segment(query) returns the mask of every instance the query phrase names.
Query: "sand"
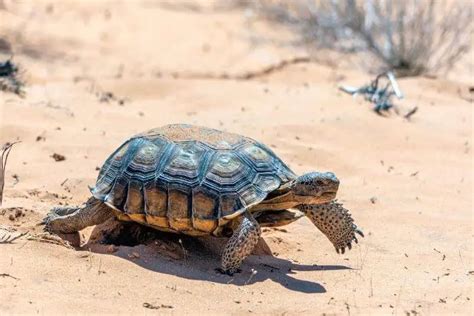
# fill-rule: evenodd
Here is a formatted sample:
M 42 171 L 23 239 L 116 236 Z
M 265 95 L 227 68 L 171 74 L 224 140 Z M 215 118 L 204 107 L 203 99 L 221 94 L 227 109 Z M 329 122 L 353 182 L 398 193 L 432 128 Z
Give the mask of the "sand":
M 26 97 L 0 92 L 0 143 L 20 140 L 11 153 L 7 169 L 4 201 L 0 211 L 0 225 L 29 233 L 10 244 L 0 244 L 0 314 L 187 314 L 262 314 L 295 315 L 346 314 L 472 314 L 473 310 L 472 124 L 473 112 L 468 89 L 472 82 L 471 67 L 462 68 L 462 80 L 438 78 L 408 78 L 398 81 L 407 98 L 399 103 L 402 113 L 417 105 L 419 110 L 409 122 L 401 116 L 380 117 L 362 100 L 338 92 L 339 83 L 362 85 L 372 78 L 358 67 L 336 64 L 301 63 L 249 80 L 228 80 L 222 74 L 238 75 L 305 54 L 301 50 L 262 39 L 262 35 L 290 36 L 261 23 L 262 34 L 248 27 L 247 17 L 239 10 L 193 10 L 192 6 L 163 5 L 149 1 L 95 2 L 57 1 L 7 2 L 9 12 L 0 11 L 0 34 L 10 41 L 27 80 Z M 267 144 L 298 173 L 314 170 L 335 172 L 342 181 L 338 195 L 367 236 L 349 252 L 339 256 L 326 238 L 305 218 L 281 229 L 266 229 L 263 238 L 270 249 L 258 251 L 243 264 L 243 272 L 232 277 L 220 275 L 213 270 L 219 266 L 219 246 L 213 241 L 169 237 L 144 245 L 114 247 L 90 243 L 75 249 L 36 240 L 43 228 L 37 225 L 52 206 L 82 204 L 89 196 L 88 186 L 94 185 L 98 168 L 115 148 L 133 134 L 161 125 L 180 122 L 209 126 L 250 136 Z M 81 241 L 86 242 L 92 228 L 82 232 Z M 53 154 L 64 155 L 65 161 L 55 161 Z

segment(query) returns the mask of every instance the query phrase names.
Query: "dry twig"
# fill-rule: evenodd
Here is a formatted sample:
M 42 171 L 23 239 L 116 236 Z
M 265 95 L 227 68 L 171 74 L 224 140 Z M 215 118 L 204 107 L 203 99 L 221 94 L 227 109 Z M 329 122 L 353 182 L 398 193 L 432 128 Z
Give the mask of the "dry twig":
M 1 150 L 0 173 L 0 207 L 2 204 L 3 197 L 3 193 L 5 182 L 5 173 L 7 161 L 10 152 L 14 144 L 18 143 L 19 142 L 16 142 L 12 143 L 7 143 L 3 146 Z
M 5 233 L 0 232 L 0 244 L 2 244 L 11 243 L 17 239 L 18 239 L 27 234 L 25 231 L 25 233 L 13 232 L 6 231 Z
M 19 280 L 19 278 L 17 278 L 7 273 L 0 273 L 0 277 L 7 277 L 17 280 Z
M 50 233 L 40 233 L 42 234 L 32 235 L 27 237 L 28 240 L 30 240 L 47 243 L 58 245 L 65 247 L 69 249 L 74 249 L 68 242 L 62 239 L 58 236 L 49 234 Z
M 404 115 L 404 118 L 408 120 L 410 119 L 412 115 L 413 115 L 417 112 L 418 108 L 416 105 L 414 108 L 409 111 L 409 112 Z

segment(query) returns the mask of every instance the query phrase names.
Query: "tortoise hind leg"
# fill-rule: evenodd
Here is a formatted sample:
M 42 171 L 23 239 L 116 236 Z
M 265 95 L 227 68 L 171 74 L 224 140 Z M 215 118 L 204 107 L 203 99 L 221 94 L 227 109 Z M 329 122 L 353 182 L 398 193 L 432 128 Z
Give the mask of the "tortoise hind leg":
M 90 198 L 83 207 L 56 207 L 51 210 L 43 221 L 45 224 L 45 229 L 51 232 L 58 233 L 73 233 L 81 230 L 86 227 L 99 224 L 114 216 L 112 210 L 102 202 L 94 198 Z
M 244 213 L 240 225 L 234 232 L 232 236 L 227 243 L 222 255 L 222 268 L 221 272 L 231 275 L 239 270 L 242 261 L 250 255 L 257 244 L 261 234 L 261 230 L 257 221 L 248 213 Z

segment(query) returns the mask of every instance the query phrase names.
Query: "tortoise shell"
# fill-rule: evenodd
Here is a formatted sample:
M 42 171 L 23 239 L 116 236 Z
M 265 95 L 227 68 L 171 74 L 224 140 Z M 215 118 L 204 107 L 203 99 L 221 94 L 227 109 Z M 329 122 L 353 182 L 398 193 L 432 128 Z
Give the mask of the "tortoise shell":
M 204 235 L 213 233 L 250 207 L 263 201 L 269 193 L 297 177 L 267 146 L 252 139 L 235 134 L 197 126 L 177 124 L 157 128 L 133 137 L 120 146 L 106 161 L 101 169 L 95 186 L 91 191 L 95 198 L 104 202 L 114 210 L 119 219 L 133 221 L 153 227 L 160 230 L 177 232 L 193 235 Z

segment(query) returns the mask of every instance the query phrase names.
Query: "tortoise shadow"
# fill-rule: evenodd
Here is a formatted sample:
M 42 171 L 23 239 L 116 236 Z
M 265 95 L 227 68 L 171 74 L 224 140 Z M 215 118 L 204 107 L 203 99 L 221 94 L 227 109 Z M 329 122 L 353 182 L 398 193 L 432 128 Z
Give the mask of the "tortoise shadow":
M 303 293 L 325 293 L 326 289 L 319 283 L 295 278 L 296 271 L 323 271 L 346 270 L 352 268 L 342 265 L 307 265 L 295 263 L 272 255 L 271 251 L 262 237 L 252 256 L 246 259 L 242 266 L 242 272 L 229 276 L 216 271 L 220 264 L 220 254 L 227 240 L 226 238 L 207 237 L 192 237 L 161 232 L 131 223 L 124 224 L 120 222 L 120 229 L 116 227 L 112 229 L 97 226 L 92 233 L 88 243 L 84 245 L 79 249 L 87 249 L 96 253 L 113 255 L 132 262 L 141 267 L 155 272 L 174 275 L 183 278 L 195 280 L 203 280 L 217 283 L 243 286 L 265 281 L 269 279 L 291 290 Z

